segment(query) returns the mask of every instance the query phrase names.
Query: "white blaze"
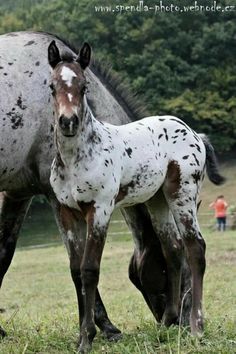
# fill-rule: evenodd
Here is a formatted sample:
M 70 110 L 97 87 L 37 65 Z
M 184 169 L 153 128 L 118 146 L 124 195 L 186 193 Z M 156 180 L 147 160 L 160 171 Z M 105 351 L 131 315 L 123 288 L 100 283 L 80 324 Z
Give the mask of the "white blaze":
M 62 79 L 67 85 L 69 88 L 72 84 L 72 82 L 73 78 L 77 76 L 74 71 L 69 68 L 65 66 L 62 68 L 61 75 Z
M 72 94 L 68 93 L 68 98 L 70 102 L 72 102 L 72 98 L 73 98 Z

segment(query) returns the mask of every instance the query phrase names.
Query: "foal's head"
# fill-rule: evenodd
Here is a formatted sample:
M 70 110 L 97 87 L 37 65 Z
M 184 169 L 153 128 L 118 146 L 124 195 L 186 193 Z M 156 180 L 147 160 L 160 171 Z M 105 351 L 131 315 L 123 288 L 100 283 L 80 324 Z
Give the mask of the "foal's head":
M 88 43 L 84 43 L 77 58 L 73 58 L 72 56 L 68 55 L 61 56 L 54 40 L 52 41 L 48 48 L 48 60 L 53 70 L 51 85 L 50 85 L 54 99 L 56 114 L 56 123 L 61 132 L 64 136 L 71 137 L 76 135 L 79 126 L 82 121 L 84 108 L 84 96 L 86 89 L 86 81 L 84 71 L 89 64 L 91 55 L 91 49 Z

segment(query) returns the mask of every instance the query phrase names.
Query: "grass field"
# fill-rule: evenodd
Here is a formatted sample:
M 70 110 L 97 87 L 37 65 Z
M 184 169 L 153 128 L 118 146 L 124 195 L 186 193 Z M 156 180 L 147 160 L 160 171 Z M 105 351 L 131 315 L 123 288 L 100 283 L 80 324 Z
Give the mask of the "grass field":
M 117 237 L 108 237 L 103 259 L 100 284 L 100 290 L 112 321 L 121 329 L 124 334 L 122 339 L 117 343 L 109 343 L 103 339 L 100 333 L 96 337 L 93 348 L 93 353 L 129 354 L 158 353 L 213 353 L 231 354 L 236 353 L 236 281 L 235 273 L 236 267 L 236 232 L 229 231 L 224 234 L 205 232 L 207 244 L 207 270 L 205 279 L 204 305 L 206 322 L 205 333 L 202 339 L 198 340 L 191 337 L 185 328 L 179 331 L 178 327 L 164 328 L 155 323 L 151 314 L 144 303 L 142 298 L 129 281 L 127 275 L 128 262 L 132 251 L 132 242 L 127 234 Z M 68 267 L 68 261 L 65 249 L 60 245 L 45 248 L 31 249 L 21 249 L 17 251 L 10 270 L 6 277 L 0 294 L 1 308 L 5 310 L 1 315 L 1 323 L 8 332 L 8 337 L 0 342 L 0 354 L 18 353 L 67 354 L 76 352 L 76 340 L 78 336 L 78 327 L 77 308 L 74 289 L 70 277 Z
M 205 317 L 205 334 L 201 340 L 197 340 L 191 337 L 187 329 L 172 327 L 168 329 L 157 325 L 139 293 L 128 280 L 127 271 L 130 256 L 133 249 L 133 244 L 125 223 L 117 223 L 121 218 L 120 213 L 115 213 L 106 246 L 103 259 L 100 283 L 100 290 L 111 319 L 123 331 L 123 339 L 116 343 L 109 343 L 103 339 L 99 331 L 94 341 L 93 353 L 123 354 L 188 353 L 236 354 L 236 231 L 227 231 L 224 235 L 207 229 L 203 230 L 207 245 L 207 269 L 205 279 L 204 299 Z M 74 288 L 70 277 L 67 254 L 60 241 L 57 228 L 52 220 L 51 212 L 43 204 L 41 211 L 32 209 L 22 229 L 17 251 L 10 269 L 5 278 L 0 294 L 0 322 L 8 333 L 8 337 L 0 342 L 0 354 L 14 354 L 27 353 L 54 354 L 59 353 L 63 354 L 76 353 L 76 341 L 78 337 L 78 322 L 76 298 Z M 222 173 L 227 177 L 227 183 L 220 187 L 215 187 L 206 178 L 201 195 L 202 203 L 199 213 L 201 224 L 214 224 L 214 215 L 209 213 L 208 205 L 218 194 L 224 194 L 230 205 L 236 205 L 236 164 L 232 163 L 221 166 Z M 51 247 L 40 247 L 43 243 Z

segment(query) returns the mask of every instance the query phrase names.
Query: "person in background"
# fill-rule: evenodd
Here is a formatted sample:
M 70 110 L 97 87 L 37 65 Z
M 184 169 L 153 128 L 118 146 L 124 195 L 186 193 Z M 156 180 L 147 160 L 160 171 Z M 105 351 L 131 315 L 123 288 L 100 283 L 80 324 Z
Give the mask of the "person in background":
M 225 231 L 226 227 L 226 223 L 227 209 L 228 205 L 226 201 L 225 200 L 223 195 L 221 195 L 217 197 L 215 201 L 210 204 L 209 207 L 215 210 L 215 215 L 217 222 L 218 227 L 218 231 Z

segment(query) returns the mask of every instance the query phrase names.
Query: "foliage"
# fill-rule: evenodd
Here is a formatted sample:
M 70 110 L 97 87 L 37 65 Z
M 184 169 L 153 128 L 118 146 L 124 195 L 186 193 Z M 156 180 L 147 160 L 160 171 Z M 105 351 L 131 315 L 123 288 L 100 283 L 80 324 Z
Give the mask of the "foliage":
M 236 65 L 235 61 L 236 53 L 236 11 L 220 13 L 211 12 L 185 13 L 165 13 L 125 12 L 121 14 L 116 12 L 95 12 L 95 6 L 117 5 L 116 0 L 110 0 L 109 4 L 104 0 L 58 0 L 42 1 L 30 0 L 12 1 L 2 0 L 0 7 L 0 32 L 24 29 L 43 30 L 56 33 L 70 40 L 77 46 L 85 40 L 90 42 L 97 56 L 111 62 L 114 69 L 123 75 L 130 84 L 133 90 L 145 98 L 149 111 L 153 114 L 167 114 L 178 115 L 198 131 L 208 133 L 219 152 L 235 149 L 236 125 Z M 119 2 L 126 5 L 138 5 L 137 0 L 128 0 Z M 178 6 L 194 3 L 192 1 L 178 0 Z M 222 1 L 217 4 L 232 4 L 229 0 Z M 151 1 L 143 1 L 147 4 Z M 171 3 L 167 0 L 164 3 Z M 176 4 L 175 0 L 171 2 Z

